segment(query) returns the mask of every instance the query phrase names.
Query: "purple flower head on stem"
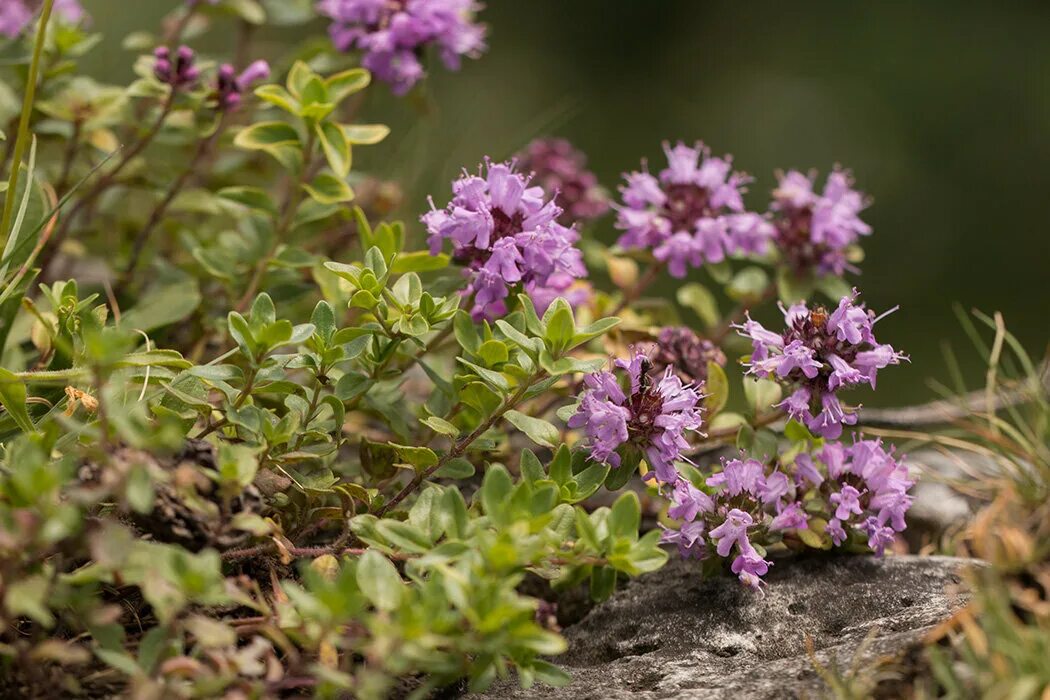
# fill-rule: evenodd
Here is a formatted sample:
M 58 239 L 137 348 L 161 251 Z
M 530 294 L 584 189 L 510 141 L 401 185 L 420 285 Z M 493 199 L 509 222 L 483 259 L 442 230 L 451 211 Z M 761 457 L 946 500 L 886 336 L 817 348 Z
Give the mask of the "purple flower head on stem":
M 254 62 L 238 75 L 233 65 L 227 63 L 220 66 L 217 74 L 215 91 L 219 110 L 233 110 L 243 101 L 243 95 L 253 84 L 267 79 L 270 74 L 269 64 L 262 59 Z
M 437 209 L 431 200 L 432 209 L 421 218 L 427 230 L 431 254 L 439 253 L 446 241 L 451 242 L 453 260 L 462 266 L 469 281 L 465 294 L 473 297 L 472 315 L 476 320 L 497 318 L 506 312 L 505 300 L 512 286 L 519 285 L 531 298 L 538 312 L 542 313 L 556 297 L 573 295 L 579 279 L 587 275 L 580 250 L 575 246 L 580 236 L 576 230 L 557 222 L 562 209 L 545 195 L 541 187 L 531 185 L 529 178 L 517 171 L 513 162 L 497 163 L 486 161 L 475 176 L 466 173 L 452 184 L 453 198 L 444 209 Z
M 476 58 L 485 50 L 485 26 L 474 22 L 474 16 L 481 6 L 474 0 L 320 0 L 317 6 L 320 13 L 332 20 L 329 32 L 335 46 L 340 51 L 358 50 L 362 52 L 361 64 L 381 80 L 390 84 L 395 94 L 404 95 L 424 74 L 422 59 L 427 47 L 435 46 L 447 69 L 458 70 L 462 56 Z
M 616 360 L 613 372 L 594 373 L 585 379 L 586 390 L 577 411 L 568 421 L 569 428 L 584 430 L 593 460 L 619 466 L 620 460 L 616 450 L 626 443 L 644 453 L 658 483 L 676 484 L 681 480 L 673 464 L 684 459 L 683 453 L 688 447 L 685 432 L 698 430 L 701 425 L 700 391 L 684 383 L 668 369 L 656 379 L 652 378 L 652 364 L 644 354 L 636 352 L 630 361 Z M 689 510 L 703 508 L 703 492 L 681 485 L 680 491 L 684 500 L 680 506 Z M 613 373 L 621 369 L 621 380 Z
M 195 65 L 196 59 L 195 51 L 184 45 L 179 47 L 173 55 L 169 48 L 165 46 L 157 47 L 154 52 L 155 59 L 153 69 L 154 75 L 160 82 L 171 85 L 173 89 L 188 89 L 193 87 L 199 79 L 201 70 Z
M 518 165 L 523 172 L 532 172 L 534 180 L 563 210 L 558 219 L 559 223 L 568 226 L 575 222 L 583 223 L 603 216 L 610 208 L 608 192 L 599 185 L 596 175 L 586 168 L 586 156 L 565 139 L 535 139 L 518 156 Z
M 880 555 L 896 534 L 906 529 L 905 514 L 913 501 L 908 492 L 914 482 L 909 477 L 907 467 L 877 440 L 858 440 L 849 446 L 839 443 L 827 443 L 815 456 L 819 465 L 823 465 L 827 475 L 818 488 L 820 495 L 827 498 L 827 510 L 832 517 L 826 530 L 837 546 L 847 539 L 849 528 L 867 537 L 869 547 Z
M 800 453 L 792 459 L 765 464 L 742 453 L 739 459 L 723 460 L 720 468 L 706 478 L 707 491 L 700 491 L 684 478 L 661 485 L 661 491 L 669 500 L 668 516 L 680 521 L 680 534 L 664 533 L 663 541 L 679 543 L 682 554 L 703 559 L 715 556 L 722 558 L 745 585 L 757 589 L 771 562 L 766 561 L 765 549 L 784 541 L 794 548 L 808 543 L 796 531 L 813 529 L 836 546 L 864 542 L 880 556 L 906 527 L 905 515 L 913 500 L 908 492 L 913 484 L 903 461 L 884 448 L 879 440 L 856 440 L 852 443 L 826 442 L 814 451 Z M 706 533 L 699 541 L 697 533 Z
M 794 386 L 794 391 L 779 405 L 793 418 L 803 423 L 813 432 L 827 438 L 838 438 L 844 426 L 856 423 L 855 409 L 843 406 L 838 396 L 839 391 L 864 383 L 874 386 L 878 370 L 907 359 L 905 355 L 876 341 L 873 328 L 879 317 L 856 302 L 857 293 L 855 289 L 852 294 L 842 298 L 836 309 L 830 313 L 821 306 L 810 310 L 803 302 L 783 311 L 787 328 L 781 335 L 771 331 L 749 318 L 737 327 L 741 335 L 751 340 L 753 349 L 748 371 L 755 376 L 777 380 Z
M 652 250 L 656 258 L 667 263 L 670 274 L 675 277 L 685 277 L 688 267 L 698 267 L 708 262 L 717 263 L 730 254 L 762 254 L 774 234 L 773 226 L 759 215 L 744 213 L 742 197 L 744 186 L 750 179 L 745 174 L 732 172 L 731 157 L 715 158 L 700 142 L 691 147 L 679 142 L 676 146 L 664 145 L 668 166 L 654 177 L 643 164 L 643 171 L 624 174 L 626 184 L 620 187 L 623 203 L 617 207 L 616 227 L 624 231 L 618 244 L 627 248 Z
M 841 275 L 848 270 L 856 271 L 847 260 L 847 251 L 860 237 L 871 233 L 871 227 L 859 218 L 859 213 L 869 204 L 864 196 L 852 188 L 852 180 L 848 172 L 836 170 L 829 175 L 822 193 L 814 192 L 814 174 L 806 175 L 794 170 L 779 176 L 779 185 L 774 192 L 771 206 L 777 248 L 787 265 L 800 277 L 813 273 L 820 275 Z

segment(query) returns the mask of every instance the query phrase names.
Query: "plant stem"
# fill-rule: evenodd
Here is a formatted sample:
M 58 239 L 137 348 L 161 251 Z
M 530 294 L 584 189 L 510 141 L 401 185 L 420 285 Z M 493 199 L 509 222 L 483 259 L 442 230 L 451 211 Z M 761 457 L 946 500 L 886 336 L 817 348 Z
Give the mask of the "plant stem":
M 64 157 L 61 174 L 55 186 L 55 189 L 58 196 L 62 196 L 65 192 L 69 185 L 69 181 L 79 147 L 82 128 L 82 122 L 78 117 L 73 124 L 73 132 L 68 143 Z
M 616 316 L 624 310 L 632 303 L 636 301 L 641 295 L 658 277 L 664 268 L 665 263 L 661 261 L 654 261 L 639 280 L 631 287 L 623 293 L 623 298 L 617 306 L 608 314 L 611 316 Z
M 131 148 L 126 151 L 114 168 L 98 179 L 92 188 L 87 191 L 73 206 L 63 220 L 54 238 L 54 244 L 46 252 L 41 261 L 42 276 L 46 278 L 49 269 L 61 244 L 69 233 L 73 222 L 81 211 L 114 184 L 116 178 L 131 161 L 140 154 L 159 132 L 173 108 L 177 90 L 171 88 L 162 105 L 158 116 L 149 129 Z
M 738 305 L 730 315 L 725 318 L 719 326 L 710 333 L 709 340 L 719 345 L 731 331 L 733 326 L 743 321 L 749 312 L 754 308 L 776 297 L 777 289 L 775 282 L 771 282 L 759 297 Z
M 473 431 L 468 435 L 453 445 L 449 452 L 440 458 L 437 463 L 421 472 L 417 473 L 405 487 L 375 513 L 380 518 L 395 507 L 420 486 L 424 481 L 453 460 L 459 457 L 468 449 L 470 445 L 491 428 L 501 419 L 506 412 L 514 408 L 523 398 L 525 394 L 531 386 L 541 379 L 542 372 L 533 375 L 516 390 L 514 394 L 504 400 L 500 407 Z
M 54 0 L 45 0 L 40 18 L 34 45 L 33 54 L 27 78 L 26 92 L 23 101 L 13 155 L 2 217 L 0 221 L 0 235 L 5 243 L 0 248 L 4 247 L 10 232 L 10 228 L 16 205 L 17 189 L 20 176 L 20 168 L 30 138 L 29 125 L 35 98 L 40 62 L 46 36 L 46 30 L 52 11 Z
M 222 134 L 225 121 L 226 113 L 222 112 L 212 134 L 200 141 L 189 164 L 169 187 L 164 198 L 157 205 L 153 210 L 148 221 L 136 236 L 130 258 L 123 275 L 123 284 L 129 283 L 133 277 L 139 262 L 141 254 L 153 229 L 157 226 L 178 194 L 197 171 L 197 166 L 210 152 Z
M 313 130 L 310 130 L 303 151 L 303 162 L 301 171 L 291 184 L 291 188 L 287 194 L 275 227 L 273 244 L 270 250 L 257 264 L 247 288 L 235 307 L 237 311 L 242 312 L 248 307 L 255 295 L 262 281 L 269 263 L 282 243 L 293 222 L 303 195 L 303 187 L 310 173 L 312 157 L 316 139 Z

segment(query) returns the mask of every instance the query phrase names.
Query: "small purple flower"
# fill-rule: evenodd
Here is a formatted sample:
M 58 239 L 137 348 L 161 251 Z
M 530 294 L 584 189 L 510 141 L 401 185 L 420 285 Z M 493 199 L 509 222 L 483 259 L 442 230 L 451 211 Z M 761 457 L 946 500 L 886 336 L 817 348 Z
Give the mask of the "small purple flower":
M 680 477 L 673 485 L 671 500 L 673 504 L 668 510 L 668 515 L 672 518 L 689 522 L 696 520 L 698 514 L 710 512 L 714 509 L 714 503 L 710 496 L 695 487 L 687 480 Z
M 531 185 L 529 178 L 515 171 L 513 163 L 493 163 L 486 161 L 477 176 L 466 173 L 452 184 L 453 198 L 445 209 L 437 209 L 431 200 L 432 210 L 420 218 L 427 229 L 431 253 L 436 255 L 447 241 L 452 242 L 452 258 L 464 268 L 464 273 L 470 280 L 465 293 L 474 297 L 471 312 L 475 319 L 495 319 L 506 313 L 505 299 L 510 292 L 508 286 L 520 284 L 541 314 L 556 297 L 571 295 L 578 280 L 587 274 L 580 251 L 575 245 L 579 238 L 578 232 L 556 222 L 562 210 L 554 201 L 546 199 L 542 188 Z
M 335 46 L 340 51 L 360 50 L 363 54 L 361 64 L 380 79 L 390 84 L 395 94 L 403 95 L 425 75 L 421 59 L 427 47 L 435 45 L 445 66 L 451 70 L 458 70 L 462 56 L 476 58 L 485 50 L 485 27 L 472 21 L 480 6 L 473 0 L 320 0 L 318 7 L 319 13 L 332 19 L 329 32 Z
M 0 5 L 0 34 L 9 38 L 14 38 L 22 34 L 32 21 L 38 9 L 42 3 L 40 1 L 14 0 L 1 0 Z M 65 24 L 74 25 L 84 21 L 87 17 L 86 13 L 78 0 L 55 0 L 52 17 Z
M 620 187 L 623 204 L 617 207 L 616 227 L 624 231 L 617 243 L 626 248 L 650 249 L 657 260 L 666 262 L 671 275 L 680 278 L 686 275 L 688 267 L 698 267 L 708 262 L 717 263 L 730 254 L 762 254 L 775 232 L 772 226 L 760 216 L 743 212 L 742 187 L 750 180 L 747 176 L 731 171 L 731 157 L 713 157 L 703 145 L 697 142 L 692 148 L 680 142 L 675 146 L 663 145 L 669 166 L 654 177 L 643 165 L 643 171 L 624 174 L 625 184 Z
M 769 525 L 770 531 L 781 531 L 793 529 L 806 529 L 808 526 L 808 515 L 803 511 L 802 506 L 799 502 L 792 502 L 783 506 L 778 513 L 772 520 Z
M 738 328 L 741 335 L 751 340 L 753 348 L 748 373 L 794 385 L 794 391 L 779 405 L 792 417 L 823 437 L 835 439 L 842 433 L 842 426 L 856 424 L 855 409 L 843 406 L 837 395 L 838 391 L 864 383 L 874 386 L 878 370 L 908 358 L 888 345 L 878 345 L 872 329 L 879 318 L 856 302 L 857 294 L 855 289 L 850 296 L 844 297 L 830 315 L 822 306 L 811 310 L 802 302 L 782 311 L 788 329 L 781 334 L 774 333 L 748 317 Z
M 841 546 L 847 538 L 847 534 L 843 528 L 841 522 L 837 519 L 831 519 L 826 526 L 826 532 L 832 539 L 835 546 Z
M 707 555 L 703 521 L 686 522 L 677 530 L 664 528 L 660 538 L 661 543 L 672 543 L 677 545 L 680 556 L 684 558 L 692 558 L 703 559 Z
M 741 551 L 752 551 L 753 547 L 747 537 L 747 529 L 755 523 L 751 515 L 738 509 L 733 509 L 727 514 L 724 522 L 710 532 L 711 539 L 717 543 L 716 550 L 719 556 L 724 557 L 728 556 L 733 546 L 737 545 Z
M 777 248 L 787 265 L 797 274 L 840 275 L 849 270 L 855 270 L 847 261 L 847 251 L 860 237 L 871 233 L 871 228 L 859 218 L 859 214 L 868 204 L 861 192 L 852 189 L 852 180 L 847 172 L 835 170 L 828 177 L 823 191 L 820 195 L 813 190 L 815 174 L 805 175 L 795 170 L 779 176 L 779 186 L 774 192 L 771 206 Z
M 599 185 L 596 175 L 586 168 L 586 156 L 565 139 L 534 139 L 518 156 L 518 165 L 523 172 L 532 172 L 534 180 L 564 210 L 558 218 L 559 223 L 568 226 L 593 220 L 603 216 L 610 208 L 608 192 Z
M 726 492 L 730 496 L 737 496 L 745 492 L 756 499 L 765 487 L 765 477 L 763 464 L 755 459 L 735 459 L 724 462 L 722 471 L 710 477 L 706 481 L 707 485 L 724 487 Z
M 763 559 L 753 548 L 748 551 L 743 552 L 734 559 L 731 566 L 731 571 L 736 574 L 741 582 L 756 591 L 760 590 L 760 586 L 764 583 L 760 577 L 766 574 L 771 563 Z
M 218 71 L 216 81 L 216 94 L 219 110 L 233 110 L 243 101 L 243 95 L 253 84 L 267 79 L 270 74 L 269 64 L 262 59 L 254 62 L 238 75 L 235 68 L 229 63 L 221 65 Z
M 612 372 L 595 373 L 585 378 L 586 391 L 576 412 L 568 421 L 569 428 L 584 428 L 592 459 L 619 467 L 620 459 L 616 451 L 621 445 L 628 444 L 643 451 L 657 481 L 666 484 L 676 484 L 681 480 L 673 462 L 684 460 L 683 451 L 689 447 L 684 434 L 701 426 L 701 394 L 690 385 L 686 385 L 668 369 L 655 381 L 650 377 L 651 363 L 645 355 L 636 352 L 630 361 L 617 360 L 613 368 L 625 371 L 624 383 L 629 389 L 625 390 Z
M 192 88 L 197 82 L 200 76 L 200 69 L 195 65 L 196 59 L 195 51 L 184 45 L 179 47 L 173 57 L 169 48 L 165 46 L 157 47 L 154 52 L 155 59 L 153 69 L 154 75 L 160 82 L 171 85 L 173 89 L 185 89 Z
M 862 514 L 862 510 L 859 499 L 861 495 L 856 488 L 847 484 L 843 486 L 840 492 L 831 494 L 829 499 L 832 504 L 837 506 L 835 513 L 835 518 L 841 521 L 849 518 L 851 514 Z

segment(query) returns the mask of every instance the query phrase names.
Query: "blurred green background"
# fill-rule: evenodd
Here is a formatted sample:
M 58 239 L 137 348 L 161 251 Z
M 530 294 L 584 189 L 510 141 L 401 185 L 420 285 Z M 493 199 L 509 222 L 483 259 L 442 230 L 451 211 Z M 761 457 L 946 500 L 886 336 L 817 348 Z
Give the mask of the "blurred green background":
M 869 305 L 880 311 L 900 303 L 902 310 L 880 323 L 880 337 L 910 353 L 913 364 L 880 374 L 880 392 L 857 398 L 875 406 L 909 403 L 932 398 L 927 378 L 947 379 L 941 344 L 952 343 L 973 388 L 983 380 L 983 367 L 953 314 L 952 304 L 1003 312 L 1008 326 L 1036 355 L 1043 355 L 1048 338 L 1050 254 L 1046 204 L 1050 187 L 1050 3 L 877 2 L 700 2 L 693 0 L 491 0 L 480 16 L 490 27 L 490 52 L 454 74 L 436 66 L 425 86 L 426 100 L 397 100 L 381 85 L 370 96 L 362 119 L 388 122 L 395 130 L 383 145 L 355 152 L 355 167 L 403 181 L 407 193 L 402 216 L 412 221 L 424 210 L 428 191 L 445 202 L 449 179 L 464 165 L 472 168 L 483 156 L 506 157 L 537 134 L 566 136 L 589 154 L 591 165 L 608 188 L 615 188 L 622 171 L 637 168 L 640 158 L 659 159 L 662 139 L 705 140 L 717 154 L 733 153 L 737 167 L 756 175 L 747 203 L 764 210 L 775 169 L 849 167 L 874 202 L 864 218 L 875 227 L 858 282 Z M 87 67 L 105 80 L 128 79 L 131 59 L 118 40 L 133 29 L 155 29 L 159 17 L 177 4 L 169 1 L 85 0 L 85 5 L 108 40 L 93 53 Z M 253 48 L 260 57 L 276 56 L 303 32 L 267 29 Z M 218 55 L 229 48 L 230 31 L 216 29 L 195 44 Z M 607 218 L 596 234 L 610 241 L 616 236 Z M 320 21 L 309 29 L 323 34 Z

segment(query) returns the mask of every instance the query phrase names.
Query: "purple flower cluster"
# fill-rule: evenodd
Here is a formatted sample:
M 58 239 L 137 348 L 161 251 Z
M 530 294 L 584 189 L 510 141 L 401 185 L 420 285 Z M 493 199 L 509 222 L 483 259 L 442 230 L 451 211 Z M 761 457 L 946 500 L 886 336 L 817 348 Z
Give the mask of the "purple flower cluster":
M 852 187 L 852 179 L 847 172 L 836 170 L 828 175 L 822 194 L 814 191 L 815 174 L 805 175 L 797 171 L 781 174 L 772 205 L 777 248 L 787 264 L 798 274 L 841 275 L 848 270 L 856 271 L 847 261 L 847 251 L 861 236 L 871 234 L 872 228 L 857 216 L 868 205 L 865 197 Z
M 697 389 L 682 382 L 669 367 L 655 382 L 650 376 L 651 363 L 643 353 L 635 353 L 631 360 L 617 360 L 613 368 L 624 370 L 626 376 L 623 384 L 612 371 L 595 373 L 584 378 L 586 389 L 577 411 L 568 421 L 569 428 L 584 430 L 592 459 L 618 467 L 622 461 L 617 451 L 622 445 L 629 445 L 643 452 L 659 483 L 674 483 L 680 478 L 673 464 L 683 459 L 683 450 L 688 447 L 684 432 L 699 429 L 702 423 L 700 402 L 703 397 Z
M 761 378 L 768 378 L 794 385 L 795 391 L 779 405 L 793 418 L 803 423 L 816 434 L 833 439 L 841 435 L 843 425 L 854 425 L 857 419 L 855 409 L 843 406 L 838 397 L 839 390 L 868 382 L 874 389 L 878 370 L 908 358 L 887 344 L 878 344 L 872 329 L 880 317 L 856 303 L 857 291 L 842 299 L 837 308 L 829 314 L 822 306 L 810 310 L 803 301 L 783 311 L 788 329 L 781 333 L 771 331 L 749 318 L 738 328 L 741 335 L 752 340 L 753 350 L 749 363 L 749 373 Z
M 682 556 L 705 559 L 713 555 L 732 560 L 730 569 L 745 584 L 757 590 L 772 563 L 766 559 L 766 547 L 776 544 L 789 532 L 819 527 L 835 546 L 842 546 L 852 535 L 879 555 L 905 527 L 904 515 L 912 503 L 908 491 L 912 485 L 905 466 L 882 447 L 880 441 L 860 440 L 848 447 L 838 442 L 827 444 L 812 457 L 808 452 L 798 455 L 792 465 L 769 467 L 753 458 L 723 460 L 722 469 L 705 480 L 707 491 L 701 490 L 682 477 L 665 487 L 671 503 L 667 515 L 681 522 L 679 529 L 665 529 L 661 541 L 676 544 Z
M 619 239 L 619 246 L 651 250 L 657 259 L 666 262 L 671 275 L 680 278 L 685 276 L 688 266 L 698 267 L 706 263 L 718 263 L 731 254 L 764 254 L 775 232 L 770 223 L 762 216 L 744 211 L 742 195 L 749 176 L 732 171 L 731 157 L 714 158 L 700 142 L 692 148 L 680 142 L 674 147 L 664 144 L 668 167 L 655 176 L 646 170 L 625 174 L 626 184 L 620 187 L 624 204 L 618 206 L 617 227 L 625 232 Z
M 42 3 L 38 0 L 1 0 L 0 5 L 0 34 L 9 38 L 14 38 L 20 35 L 30 23 Z M 86 13 L 78 0 L 55 0 L 53 7 L 53 17 L 67 24 L 77 24 L 86 18 Z
M 574 246 L 580 236 L 576 231 L 557 222 L 563 210 L 551 199 L 546 199 L 542 187 L 530 186 L 529 178 L 515 171 L 513 163 L 493 163 L 486 161 L 476 176 L 466 173 L 452 184 L 453 200 L 443 209 L 436 209 L 431 198 L 432 210 L 420 217 L 427 229 L 431 254 L 437 255 L 446 240 L 452 241 L 452 258 L 463 267 L 470 280 L 466 293 L 473 295 L 472 315 L 475 319 L 500 317 L 507 312 L 505 301 L 511 285 L 521 285 L 541 314 L 557 296 L 567 296 L 572 300 L 574 282 L 587 274 L 580 251 Z
M 171 85 L 173 89 L 181 89 L 192 88 L 200 78 L 200 70 L 196 65 L 196 56 L 194 50 L 184 45 L 178 48 L 173 57 L 169 48 L 165 46 L 157 47 L 154 52 L 155 61 L 153 68 L 154 76 L 161 82 Z
M 525 172 L 532 171 L 534 179 L 556 202 L 564 210 L 558 221 L 566 226 L 576 222 L 583 222 L 599 218 L 609 210 L 610 204 L 607 192 L 599 185 L 596 175 L 586 168 L 586 156 L 565 139 L 534 139 L 518 156 L 518 166 Z
M 425 48 L 432 44 L 438 46 L 442 62 L 451 70 L 458 70 L 462 56 L 477 57 L 485 48 L 485 27 L 472 21 L 479 7 L 475 0 L 320 0 L 318 7 L 320 13 L 334 20 L 329 31 L 336 48 L 342 51 L 357 49 L 363 51 L 362 65 L 382 80 L 390 84 L 395 94 L 404 94 L 425 75 L 421 60 Z
M 265 60 L 256 60 L 238 75 L 234 66 L 228 63 L 221 65 L 218 71 L 215 92 L 219 110 L 233 110 L 243 101 L 243 94 L 253 84 L 267 79 L 270 74 L 270 66 Z

